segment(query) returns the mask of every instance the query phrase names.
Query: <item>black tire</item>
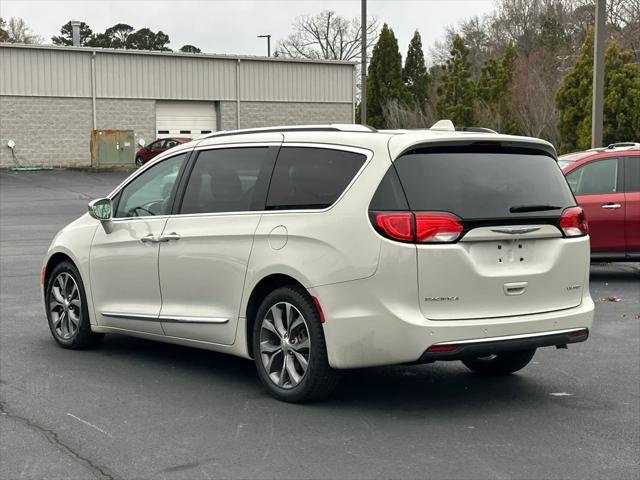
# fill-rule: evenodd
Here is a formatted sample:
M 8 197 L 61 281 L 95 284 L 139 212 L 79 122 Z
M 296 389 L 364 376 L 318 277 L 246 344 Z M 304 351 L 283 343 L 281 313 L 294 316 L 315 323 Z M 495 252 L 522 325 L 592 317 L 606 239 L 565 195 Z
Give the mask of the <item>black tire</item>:
M 86 296 L 82 279 L 76 267 L 71 262 L 65 261 L 58 264 L 52 271 L 48 279 L 45 292 L 46 304 L 46 310 L 49 327 L 53 337 L 61 347 L 69 349 L 83 349 L 96 347 L 101 341 L 104 334 L 92 332 L 91 330 Z M 69 306 L 69 310 L 73 309 L 75 317 L 79 317 L 78 325 L 73 334 L 65 336 L 63 331 L 59 332 L 54 323 L 58 318 L 54 319 L 54 314 L 50 306 L 55 302 L 54 287 L 58 288 L 58 293 L 61 287 L 57 283 L 59 278 L 68 278 L 67 275 L 73 279 L 77 287 L 80 303 L 80 308 Z M 67 333 L 71 327 L 67 326 Z M 59 324 L 60 329 L 64 328 Z
M 143 165 L 143 161 L 142 161 L 141 157 L 137 156 L 135 158 L 135 163 L 137 167 L 141 167 Z
M 520 370 L 528 364 L 534 356 L 536 349 L 531 349 L 497 354 L 486 357 L 471 358 L 462 360 L 462 363 L 469 369 L 478 374 L 489 376 L 507 375 Z
M 320 400 L 326 398 L 333 392 L 339 381 L 339 374 L 329 366 L 323 329 L 318 312 L 309 294 L 302 289 L 292 286 L 278 288 L 269 294 L 262 302 L 257 312 L 253 332 L 253 349 L 256 368 L 261 381 L 271 395 L 282 401 L 300 403 Z M 310 347 L 308 351 L 308 365 L 306 371 L 297 385 L 286 388 L 277 385 L 269 375 L 263 362 L 263 354 L 261 354 L 261 333 L 262 327 L 271 308 L 284 302 L 288 303 L 295 307 L 302 316 L 308 332 L 308 338 Z M 287 353 L 283 351 L 282 356 L 283 362 Z

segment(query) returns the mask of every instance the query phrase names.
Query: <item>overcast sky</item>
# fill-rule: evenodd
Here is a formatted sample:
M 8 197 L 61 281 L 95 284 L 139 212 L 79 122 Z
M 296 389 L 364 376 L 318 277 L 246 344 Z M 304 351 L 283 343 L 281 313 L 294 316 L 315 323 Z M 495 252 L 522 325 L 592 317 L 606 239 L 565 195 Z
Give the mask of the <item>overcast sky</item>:
M 45 43 L 51 43 L 51 36 L 59 34 L 59 27 L 71 19 L 86 21 L 95 33 L 121 22 L 137 28 L 148 27 L 155 31 L 161 30 L 170 36 L 170 48 L 176 50 L 185 44 L 194 44 L 207 53 L 266 55 L 266 40 L 255 38 L 259 34 L 272 34 L 272 50 L 278 40 L 286 37 L 291 31 L 291 24 L 299 15 L 314 14 L 326 9 L 330 9 L 345 17 L 352 18 L 360 15 L 360 0 L 99 0 L 0 0 L 0 15 L 5 18 L 14 16 L 22 17 L 33 30 L 45 38 Z M 466 18 L 491 12 L 494 6 L 493 0 L 368 0 L 368 13 L 389 24 L 398 38 L 400 50 L 404 58 L 410 38 L 416 28 L 420 31 L 426 55 L 436 40 L 441 39 L 446 26 L 455 25 Z

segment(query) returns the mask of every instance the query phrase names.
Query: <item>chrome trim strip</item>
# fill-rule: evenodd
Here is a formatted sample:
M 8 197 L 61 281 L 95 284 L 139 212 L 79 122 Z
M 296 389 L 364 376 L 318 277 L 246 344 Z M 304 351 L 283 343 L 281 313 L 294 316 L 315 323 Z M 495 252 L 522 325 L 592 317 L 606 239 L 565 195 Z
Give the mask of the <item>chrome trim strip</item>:
M 270 210 L 247 211 L 237 212 L 210 212 L 186 214 L 180 214 L 156 216 L 128 217 L 113 218 L 112 221 L 117 222 L 134 220 L 138 221 L 145 220 L 169 218 L 212 217 L 235 215 L 273 215 L 307 213 L 323 213 L 331 210 L 334 206 L 340 202 L 372 160 L 374 152 L 365 148 L 326 143 L 294 142 L 286 142 L 282 143 L 278 142 L 249 142 L 245 143 L 237 143 L 221 144 L 202 146 L 197 146 L 193 149 L 198 151 L 225 148 L 235 148 L 259 146 L 271 146 L 278 145 L 296 147 L 319 148 L 331 149 L 351 152 L 360 154 L 365 156 L 365 161 L 361 167 L 334 203 L 329 207 L 318 209 L 304 209 Z M 125 186 L 123 181 L 109 197 L 116 194 L 119 190 Z M 151 163 L 151 161 L 139 169 L 139 171 Z M 152 161 L 156 160 L 157 156 Z
M 101 315 L 104 316 L 114 318 L 119 318 L 137 320 L 158 321 L 158 315 L 140 314 L 129 313 L 109 312 L 101 312 Z
M 170 323 L 192 323 L 215 324 L 224 324 L 229 322 L 229 318 L 217 317 L 205 317 L 183 316 L 169 316 L 161 315 L 158 317 L 160 321 Z
M 516 235 L 517 234 L 524 234 L 534 232 L 540 229 L 542 227 L 505 227 L 501 228 L 490 229 L 492 232 Z
M 197 146 L 194 147 L 194 150 L 199 152 L 203 150 L 219 149 L 232 148 L 249 148 L 262 147 L 279 146 L 282 144 L 282 140 L 278 141 L 250 142 L 218 143 L 220 144 L 201 144 L 204 142 L 199 142 Z M 201 139 L 202 140 L 215 139 L 215 137 L 209 137 L 211 138 Z
M 585 327 L 580 328 L 575 328 L 542 332 L 523 334 L 512 335 L 493 337 L 482 338 L 454 341 L 440 342 L 433 345 L 454 345 L 474 343 L 478 343 L 498 341 L 506 340 L 530 338 L 573 332 L 588 329 Z
M 101 315 L 113 318 L 119 318 L 133 320 L 156 321 L 171 323 L 191 323 L 214 324 L 225 324 L 229 322 L 230 318 L 218 317 L 207 317 L 185 316 L 150 315 L 146 314 L 125 313 L 115 312 L 101 312 Z

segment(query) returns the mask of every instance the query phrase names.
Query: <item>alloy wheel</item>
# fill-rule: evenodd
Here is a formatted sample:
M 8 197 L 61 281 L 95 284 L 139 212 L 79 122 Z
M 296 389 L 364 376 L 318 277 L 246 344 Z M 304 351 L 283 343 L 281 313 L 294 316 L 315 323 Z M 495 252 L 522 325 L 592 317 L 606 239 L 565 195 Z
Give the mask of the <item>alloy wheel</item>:
M 260 333 L 260 353 L 263 367 L 271 381 L 280 388 L 291 389 L 298 385 L 304 378 L 308 369 L 310 354 L 310 344 L 309 331 L 305 319 L 299 310 L 289 302 L 279 302 L 272 306 L 267 312 L 262 321 Z
M 53 328 L 58 336 L 62 339 L 69 340 L 75 336 L 79 328 L 81 316 L 81 301 L 80 294 L 77 283 L 73 276 L 66 272 L 61 272 L 53 281 L 50 293 L 49 304 L 49 309 Z

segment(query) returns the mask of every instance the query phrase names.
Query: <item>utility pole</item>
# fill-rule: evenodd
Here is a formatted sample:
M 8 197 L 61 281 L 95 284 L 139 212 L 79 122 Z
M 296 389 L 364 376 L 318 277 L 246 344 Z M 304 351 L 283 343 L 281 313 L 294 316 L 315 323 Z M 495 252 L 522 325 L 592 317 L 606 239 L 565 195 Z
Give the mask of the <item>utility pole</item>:
M 366 125 L 367 119 L 367 99 L 366 95 L 367 79 L 367 0 L 361 0 L 361 28 L 362 32 L 361 55 L 361 124 Z
M 257 39 L 258 38 L 267 38 L 267 56 L 270 57 L 270 43 L 271 35 L 269 34 L 265 34 L 267 35 L 258 35 Z
M 603 108 L 604 86 L 604 40 L 605 36 L 606 0 L 596 0 L 595 25 L 593 83 L 591 146 L 593 148 L 602 146 L 603 136 Z

